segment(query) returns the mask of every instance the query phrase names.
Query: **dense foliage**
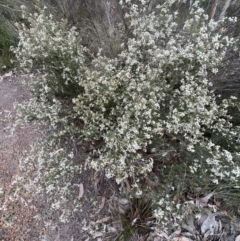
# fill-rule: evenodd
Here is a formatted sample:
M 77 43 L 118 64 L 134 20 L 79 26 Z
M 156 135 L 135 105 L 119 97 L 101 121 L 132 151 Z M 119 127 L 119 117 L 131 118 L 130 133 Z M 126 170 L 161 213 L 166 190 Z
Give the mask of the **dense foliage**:
M 128 0 L 119 2 L 125 11 L 125 21 L 129 23 L 127 34 L 123 23 L 119 23 L 117 30 L 119 35 L 129 36 L 119 47 L 120 53 L 115 57 L 110 58 L 99 50 L 97 56 L 92 55 L 90 51 L 82 45 L 75 28 L 69 29 L 66 21 L 55 22 L 51 15 L 47 16 L 44 9 L 34 14 L 28 14 L 22 9 L 28 24 L 18 24 L 19 40 L 18 48 L 13 48 L 19 69 L 27 75 L 25 81 L 32 93 L 32 99 L 18 106 L 18 123 L 34 122 L 45 136 L 33 147 L 27 158 L 21 160 L 21 166 L 26 175 L 18 178 L 24 183 L 23 188 L 29 191 L 48 196 L 51 210 L 60 210 L 65 207 L 61 220 L 66 221 L 65 216 L 81 204 L 77 202 L 66 212 L 71 195 L 75 194 L 74 178 L 81 173 L 81 164 L 76 160 L 77 146 L 88 143 L 89 149 L 87 163 L 88 167 L 104 173 L 108 178 L 113 177 L 119 185 L 130 177 L 132 181 L 131 186 L 138 195 L 142 193 L 140 180 L 148 177 L 156 164 L 163 170 L 169 170 L 164 160 L 171 159 L 176 167 L 185 163 L 187 175 L 196 175 L 203 180 L 207 180 L 216 186 L 224 181 L 233 186 L 238 186 L 240 173 L 239 160 L 240 151 L 238 129 L 232 126 L 228 110 L 235 100 L 235 96 L 228 100 L 220 100 L 215 95 L 208 77 L 210 73 L 215 75 L 229 46 L 233 46 L 234 40 L 224 34 L 224 21 L 220 22 L 210 21 L 196 1 L 192 6 L 189 17 L 182 26 L 178 24 L 178 12 L 173 10 L 178 1 L 169 0 L 156 6 L 155 11 L 149 12 L 144 0 L 135 5 Z M 155 195 L 160 208 L 155 211 L 160 227 L 170 225 L 167 213 L 172 212 L 174 203 L 167 200 L 168 194 L 165 202 L 160 197 L 166 194 L 166 190 Z M 173 174 L 168 171 L 163 173 L 166 178 Z M 175 216 L 180 223 L 182 216 Z M 169 183 L 171 190 L 176 188 Z M 229 18 L 228 21 L 237 21 Z

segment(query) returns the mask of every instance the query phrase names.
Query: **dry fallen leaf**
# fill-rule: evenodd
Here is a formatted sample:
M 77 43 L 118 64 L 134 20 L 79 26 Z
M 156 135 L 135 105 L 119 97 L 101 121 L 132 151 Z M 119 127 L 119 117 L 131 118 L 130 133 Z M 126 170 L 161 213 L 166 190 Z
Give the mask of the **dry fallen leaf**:
M 167 235 L 168 234 L 162 231 L 161 230 L 158 234 L 159 236 L 165 238 L 167 240 L 169 240 L 169 236 Z M 161 238 L 161 240 L 162 240 L 162 239 Z
M 204 234 L 208 231 L 210 231 L 212 235 L 213 233 L 214 235 L 214 230 L 218 225 L 217 220 L 216 222 L 215 218 L 217 215 L 213 213 L 214 214 L 210 214 L 205 220 L 202 224 L 201 227 L 201 233 Z
M 99 205 L 99 209 L 103 209 L 103 206 L 104 208 L 106 198 L 103 196 L 101 202 L 100 207 Z
M 127 199 L 123 198 L 122 199 L 118 199 L 118 203 L 122 205 L 126 205 L 130 203 L 129 202 Z
M 11 77 L 13 73 L 12 71 L 9 72 L 4 74 L 3 77 Z
M 227 213 L 223 211 L 224 212 L 218 212 L 209 214 L 208 216 L 203 222 L 201 226 L 201 233 L 204 234 L 208 231 L 210 231 L 211 234 L 214 234 L 214 231 L 218 230 L 219 228 L 220 223 L 216 221 L 215 217 L 218 216 L 223 216 L 227 215 Z
M 98 183 L 100 182 L 101 178 L 102 177 L 97 177 L 95 178 L 94 187 L 95 193 L 98 194 Z
M 221 202 L 217 200 L 214 200 L 215 205 L 218 207 L 220 207 L 221 206 Z
M 79 197 L 77 198 L 81 199 L 83 197 L 84 191 L 84 187 L 82 183 L 80 183 L 79 188 Z
M 97 231 L 97 232 L 94 233 L 94 238 L 100 237 L 103 236 L 103 233 Z
M 173 239 L 171 240 L 173 241 L 192 241 L 194 240 L 184 237 L 177 237 Z
M 240 241 L 240 235 L 238 235 L 235 239 L 235 241 Z
M 20 197 L 20 199 L 22 203 L 24 206 L 28 206 L 28 204 L 26 200 L 24 198 Z
M 84 170 L 88 170 L 87 169 L 88 162 L 85 162 L 84 165 Z
M 99 220 L 98 219 L 95 223 L 97 224 L 106 222 L 110 220 L 110 217 L 106 217 L 104 218 L 103 218 Z
M 207 204 L 210 198 L 213 196 L 214 192 L 212 192 L 210 193 L 204 197 L 202 198 L 197 199 L 196 202 L 199 204 L 197 205 L 203 206 L 207 206 Z
M 178 195 L 176 195 L 173 197 L 173 201 L 176 203 L 179 203 L 180 199 L 179 199 Z
M 169 237 L 169 238 L 164 237 L 167 239 L 177 237 L 179 237 L 182 231 L 180 227 L 179 229 L 178 229 L 172 233 Z
M 6 77 L 11 77 L 13 73 L 12 72 L 11 70 L 10 72 L 3 74 L 5 75 L 0 76 L 0 82 L 2 82 L 5 76 Z

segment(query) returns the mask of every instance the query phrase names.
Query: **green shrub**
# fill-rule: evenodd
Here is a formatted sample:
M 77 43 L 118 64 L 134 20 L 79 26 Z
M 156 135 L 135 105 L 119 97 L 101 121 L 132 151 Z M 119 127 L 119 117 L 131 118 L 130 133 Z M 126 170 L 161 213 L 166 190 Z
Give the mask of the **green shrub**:
M 84 138 L 89 141 L 97 140 L 102 136 L 104 144 L 102 148 L 97 150 L 97 158 L 89 156 L 89 163 L 95 170 L 105 170 L 107 177 L 115 177 L 118 183 L 130 176 L 136 179 L 140 176 L 152 171 L 153 165 L 153 159 L 147 155 L 147 147 L 152 144 L 156 148 L 156 139 L 160 143 L 166 142 L 163 137 L 167 134 L 178 138 L 186 152 L 193 153 L 194 158 L 192 163 L 200 168 L 206 161 L 210 167 L 206 171 L 218 183 L 221 175 L 228 176 L 225 170 L 225 165 L 235 165 L 232 161 L 232 155 L 204 137 L 206 127 L 215 132 L 220 130 L 224 136 L 230 131 L 231 125 L 228 121 L 227 111 L 228 101 L 224 100 L 220 106 L 217 105 L 214 93 L 211 89 L 212 85 L 208 80 L 208 72 L 217 72 L 217 67 L 224 55 L 227 47 L 233 41 L 227 37 L 223 37 L 215 30 L 217 23 L 207 21 L 207 17 L 201 8 L 193 7 L 190 19 L 186 21 L 181 34 L 177 32 L 178 26 L 176 22 L 177 14 L 169 12 L 171 1 L 159 6 L 157 13 L 145 14 L 144 10 L 135 5 L 127 5 L 131 10 L 128 16 L 133 37 L 128 39 L 127 49 L 123 49 L 117 58 L 112 59 L 99 55 L 93 62 L 95 69 L 86 74 L 86 80 L 82 82 L 84 93 L 74 99 L 75 109 L 84 123 Z M 200 157 L 194 150 L 200 145 L 209 156 Z M 156 149 L 159 155 L 163 155 L 167 150 Z
M 82 92 L 79 82 L 81 82 L 84 72 L 83 62 L 85 57 L 83 53 L 87 50 L 83 46 L 78 43 L 79 42 L 78 35 L 74 27 L 68 32 L 68 26 L 66 21 L 62 21 L 58 23 L 54 22 L 51 14 L 48 18 L 42 10 L 38 15 L 37 13 L 28 15 L 28 19 L 30 26 L 28 27 L 23 24 L 16 24 L 21 34 L 18 46 L 14 51 L 17 56 L 20 68 L 27 73 L 36 72 L 42 73 L 39 78 L 43 78 L 41 82 L 29 80 L 29 84 L 31 84 L 34 92 L 39 92 L 38 94 L 46 93 L 49 96 L 68 96 L 73 97 Z
M 15 125 L 19 125 L 30 122 L 36 125 L 40 132 L 43 138 L 39 138 L 38 142 L 33 145 L 28 157 L 20 161 L 20 169 L 24 175 L 24 179 L 21 178 L 22 185 L 15 197 L 19 196 L 21 192 L 34 192 L 47 198 L 49 207 L 49 215 L 51 215 L 51 210 L 59 213 L 64 205 L 67 212 L 61 213 L 60 218 L 62 222 L 66 221 L 66 216 L 69 216 L 68 204 L 72 201 L 71 197 L 73 193 L 76 193 L 76 186 L 72 183 L 76 175 L 80 173 L 80 166 L 75 161 L 74 156 L 76 143 L 74 136 L 80 131 L 74 124 L 75 118 L 72 107 L 71 99 L 75 97 L 83 91 L 79 84 L 82 80 L 85 70 L 84 64 L 85 58 L 84 53 L 86 50 L 79 42 L 78 34 L 74 28 L 69 29 L 66 21 L 54 22 L 51 15 L 47 16 L 44 9 L 34 14 L 27 14 L 23 6 L 23 14 L 28 20 L 28 24 L 16 24 L 19 31 L 19 42 L 17 47 L 12 49 L 16 56 L 16 67 L 25 74 L 25 83 L 33 94 L 31 99 L 18 105 L 18 119 Z M 78 201 L 74 200 L 75 206 L 71 212 L 78 206 Z M 35 174 L 36 166 L 38 171 Z M 62 146 L 63 142 L 66 149 Z
M 0 72 L 11 66 L 11 59 L 13 55 L 12 54 L 10 51 L 10 46 L 14 44 L 14 39 L 11 35 L 7 28 L 7 26 L 3 23 L 5 22 L 0 21 Z
M 238 130 L 234 129 L 229 121 L 231 117 L 226 113 L 233 100 L 223 100 L 218 106 L 211 82 L 207 79 L 209 73 L 215 74 L 228 48 L 235 40 L 220 34 L 223 26 L 213 21 L 208 22 L 208 18 L 197 4 L 193 5 L 189 16 L 181 30 L 177 23 L 178 13 L 170 11 L 174 1 L 167 1 L 157 6 L 155 12 L 148 13 L 144 0 L 138 6 L 126 0 L 119 3 L 128 10 L 125 17 L 129 24 L 130 36 L 120 45 L 121 52 L 114 58 L 105 55 L 100 51 L 95 59 L 89 64 L 86 55 L 92 54 L 81 43 L 75 28 L 69 29 L 66 21 L 56 22 L 42 10 L 34 14 L 25 14 L 29 23 L 18 25 L 20 41 L 17 48 L 13 48 L 19 68 L 27 75 L 26 82 L 32 92 L 32 98 L 19 106 L 18 122 L 34 122 L 43 132 L 48 136 L 34 146 L 29 156 L 20 162 L 25 173 L 32 173 L 35 169 L 35 177 L 29 181 L 29 174 L 22 179 L 27 183 L 21 186 L 43 195 L 47 193 L 53 210 L 60 210 L 62 206 L 67 204 L 75 188 L 72 184 L 75 176 L 81 172 L 78 164 L 74 161 L 76 144 L 89 143 L 88 167 L 104 172 L 107 178 L 114 177 L 118 184 L 122 184 L 130 177 L 132 181 L 131 186 L 139 196 L 142 192 L 140 181 L 151 173 L 155 163 L 164 158 L 169 160 L 180 151 L 184 154 L 181 160 L 189 173 L 207 180 L 217 186 L 223 180 L 232 185 L 237 183 L 240 175 L 239 158 L 239 141 Z M 169 217 L 175 202 L 167 201 L 162 205 L 163 193 L 167 198 L 171 196 L 165 193 L 173 188 L 171 183 L 156 195 L 160 208 L 155 212 L 161 226 L 166 227 L 171 221 Z M 221 144 L 206 137 L 206 131 L 218 134 L 227 139 L 233 148 L 229 150 L 226 144 Z M 174 162 L 174 169 L 168 171 L 165 176 L 178 174 L 178 162 Z M 154 153 L 159 159 L 155 160 L 147 151 L 151 145 Z M 119 23 L 119 29 L 123 28 L 124 23 Z M 179 214 L 176 220 L 180 220 L 182 216 Z M 166 168 L 163 162 L 161 169 Z M 169 171 L 176 169 L 173 174 Z

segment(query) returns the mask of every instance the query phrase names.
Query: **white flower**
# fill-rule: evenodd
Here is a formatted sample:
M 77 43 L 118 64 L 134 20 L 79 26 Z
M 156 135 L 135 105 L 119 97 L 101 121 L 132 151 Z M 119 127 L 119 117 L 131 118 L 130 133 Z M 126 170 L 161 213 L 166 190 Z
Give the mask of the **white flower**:
M 188 145 L 187 148 L 187 150 L 191 152 L 195 152 L 194 146 L 192 145 Z

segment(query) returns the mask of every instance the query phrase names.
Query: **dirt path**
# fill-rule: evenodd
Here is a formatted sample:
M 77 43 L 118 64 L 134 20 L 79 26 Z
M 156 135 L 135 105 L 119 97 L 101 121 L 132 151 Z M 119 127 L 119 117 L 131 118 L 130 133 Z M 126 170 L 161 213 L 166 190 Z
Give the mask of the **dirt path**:
M 34 210 L 27 209 L 24 207 L 23 200 L 13 206 L 10 205 L 5 207 L 4 211 L 3 204 L 5 199 L 11 191 L 11 181 L 18 169 L 18 162 L 23 155 L 25 150 L 27 150 L 36 137 L 36 134 L 31 126 L 27 126 L 23 129 L 19 129 L 13 133 L 8 129 L 6 128 L 10 122 L 14 122 L 15 111 L 12 104 L 16 102 L 21 102 L 28 99 L 30 95 L 19 79 L 13 76 L 9 76 L 0 77 L 0 187 L 3 191 L 0 196 L 0 202 L 2 209 L 0 212 L 0 240 L 8 241 L 19 240 L 39 240 L 33 236 L 35 236 L 33 226 L 37 223 L 33 220 Z M 11 227 L 6 227 L 6 221 L 12 223 Z
M 0 82 L 0 163 L 1 167 L 0 174 L 0 182 L 4 182 L 9 181 L 16 170 L 19 158 L 21 158 L 22 154 L 29 146 L 32 142 L 34 138 L 34 133 L 33 128 L 29 126 L 24 129 L 20 129 L 13 133 L 9 130 L 6 129 L 8 123 L 4 123 L 4 119 L 8 118 L 10 122 L 13 117 L 14 120 L 15 111 L 13 107 L 13 103 L 23 101 L 29 98 L 29 94 L 26 89 L 17 78 L 13 77 L 4 77 Z
M 93 174 L 87 172 L 82 174 L 81 179 L 85 189 L 83 201 L 84 205 L 82 211 L 78 212 L 68 224 L 59 224 L 54 231 L 45 230 L 42 224 L 35 220 L 34 217 L 37 213 L 46 212 L 43 205 L 36 201 L 37 197 L 20 197 L 18 201 L 14 203 L 5 203 L 6 198 L 11 195 L 14 189 L 11 184 L 11 182 L 18 171 L 18 165 L 19 161 L 24 155 L 24 151 L 28 150 L 30 146 L 36 139 L 37 135 L 32 126 L 27 126 L 23 129 L 18 129 L 13 133 L 6 127 L 10 124 L 14 122 L 15 111 L 13 105 L 14 103 L 24 101 L 28 99 L 30 95 L 25 86 L 21 83 L 20 79 L 13 76 L 0 77 L 0 241 L 39 241 L 42 233 L 47 235 L 47 241 L 66 241 L 75 240 L 79 241 L 84 240 L 94 240 L 88 234 L 87 228 L 82 228 L 84 220 L 108 220 L 107 215 L 109 215 L 105 198 L 106 191 L 112 195 L 113 191 L 109 190 L 109 185 L 108 181 L 104 179 L 100 182 L 92 179 Z M 95 193 L 98 184 L 98 193 L 102 193 L 100 196 Z M 6 226 L 9 222 L 12 226 Z

